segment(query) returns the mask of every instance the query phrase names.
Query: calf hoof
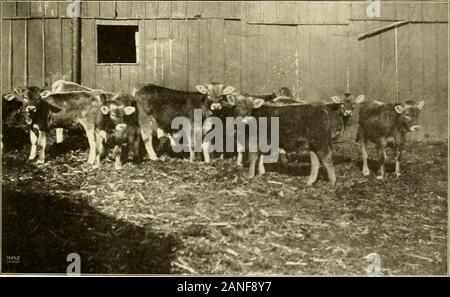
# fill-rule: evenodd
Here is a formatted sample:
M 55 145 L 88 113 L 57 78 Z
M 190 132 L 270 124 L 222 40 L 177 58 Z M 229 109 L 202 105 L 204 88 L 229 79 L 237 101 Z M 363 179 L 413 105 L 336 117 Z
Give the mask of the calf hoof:
M 368 169 L 364 169 L 362 173 L 363 173 L 363 176 L 369 176 L 370 174 L 370 170 Z
M 152 161 L 157 161 L 158 159 L 158 157 L 156 156 L 149 156 L 149 159 Z
M 238 166 L 236 167 L 243 167 L 243 165 L 244 164 L 240 163 L 235 164 Z
M 37 160 L 36 163 L 39 164 L 44 164 L 45 162 L 45 160 Z
M 308 180 L 307 182 L 307 186 L 313 186 L 313 185 L 315 181 L 313 180 Z
M 115 170 L 120 170 L 124 167 L 122 165 L 115 165 Z
M 397 172 L 399 173 L 395 173 L 396 178 L 399 178 L 401 175 L 401 173 Z
M 99 168 L 99 164 L 93 164 L 92 167 L 94 169 L 98 169 Z
M 380 180 L 384 180 L 384 177 L 381 175 L 379 175 L 375 177 L 377 178 L 375 179 Z

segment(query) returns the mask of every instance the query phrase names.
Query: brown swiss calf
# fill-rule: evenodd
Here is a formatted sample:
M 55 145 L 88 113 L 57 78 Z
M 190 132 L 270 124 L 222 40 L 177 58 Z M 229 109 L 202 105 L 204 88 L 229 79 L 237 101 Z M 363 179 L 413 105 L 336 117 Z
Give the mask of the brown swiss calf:
M 367 162 L 368 157 L 366 147 L 369 140 L 377 145 L 378 158 L 380 165 L 377 177 L 379 179 L 383 179 L 385 174 L 384 167 L 386 156 L 385 149 L 388 144 L 395 149 L 395 175 L 400 177 L 400 164 L 401 156 L 407 133 L 417 131 L 420 127 L 418 120 L 420 112 L 424 105 L 424 101 L 417 103 L 413 101 L 407 101 L 401 104 L 385 103 L 373 101 L 364 102 L 361 106 L 359 117 L 359 126 L 357 140 L 361 141 L 361 147 L 363 163 L 363 175 L 367 177 L 370 173 Z

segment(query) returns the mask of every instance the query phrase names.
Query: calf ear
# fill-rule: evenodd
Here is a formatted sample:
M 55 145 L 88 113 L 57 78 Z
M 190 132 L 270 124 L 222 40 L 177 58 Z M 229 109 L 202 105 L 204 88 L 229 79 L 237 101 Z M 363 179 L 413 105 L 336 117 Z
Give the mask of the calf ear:
M 222 94 L 225 95 L 232 94 L 234 92 L 235 88 L 231 86 L 227 86 L 227 87 L 223 89 Z
M 46 98 L 52 94 L 51 91 L 45 90 L 40 93 L 41 98 Z
M 417 105 L 417 107 L 420 111 L 422 109 L 425 103 L 424 101 L 420 101 Z
M 16 94 L 19 95 L 23 95 L 24 92 L 22 88 L 18 87 L 19 88 L 16 88 L 12 91 Z
M 203 94 L 207 94 L 208 92 L 208 88 L 204 85 L 197 85 L 196 88 L 199 92 Z
M 257 98 L 255 99 L 253 99 L 253 108 L 255 109 L 260 108 L 263 104 L 264 106 L 265 101 L 263 99 Z
M 128 106 L 124 108 L 124 111 L 126 115 L 130 115 L 134 113 L 135 111 L 135 107 L 131 106 Z
M 401 105 L 398 105 L 394 106 L 395 111 L 399 114 L 401 114 L 403 111 L 403 107 Z
M 11 101 L 15 99 L 16 98 L 13 94 L 9 93 L 5 95 L 4 98 L 9 101 Z
M 105 105 L 102 105 L 100 109 L 102 114 L 105 115 L 107 115 L 109 112 L 109 107 Z
M 360 95 L 355 99 L 355 103 L 360 103 L 364 101 L 365 97 L 364 95 Z
M 337 96 L 334 96 L 331 98 L 333 102 L 337 103 L 341 103 L 341 99 Z

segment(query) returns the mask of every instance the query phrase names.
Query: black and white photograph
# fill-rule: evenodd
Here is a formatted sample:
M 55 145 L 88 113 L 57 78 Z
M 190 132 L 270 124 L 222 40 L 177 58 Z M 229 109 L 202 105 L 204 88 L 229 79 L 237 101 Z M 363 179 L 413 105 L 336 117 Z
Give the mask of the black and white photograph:
M 318 1 L 0 1 L 1 28 L 1 240 L 1 275 L 26 275 L 271 276 L 448 276 L 448 200 L 449 1 L 402 0 Z M 258 291 L 270 290 L 270 283 L 261 282 Z

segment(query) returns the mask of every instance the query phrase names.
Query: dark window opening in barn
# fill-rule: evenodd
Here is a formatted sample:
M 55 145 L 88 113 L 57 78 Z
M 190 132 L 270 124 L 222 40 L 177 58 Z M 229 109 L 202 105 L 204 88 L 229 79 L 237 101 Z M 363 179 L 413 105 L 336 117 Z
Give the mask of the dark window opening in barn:
M 137 54 L 136 56 L 137 49 L 136 32 L 138 32 L 138 26 L 124 25 L 97 25 L 97 63 L 137 63 Z

